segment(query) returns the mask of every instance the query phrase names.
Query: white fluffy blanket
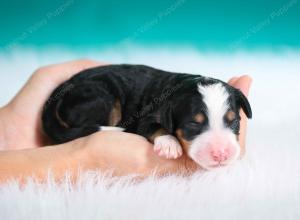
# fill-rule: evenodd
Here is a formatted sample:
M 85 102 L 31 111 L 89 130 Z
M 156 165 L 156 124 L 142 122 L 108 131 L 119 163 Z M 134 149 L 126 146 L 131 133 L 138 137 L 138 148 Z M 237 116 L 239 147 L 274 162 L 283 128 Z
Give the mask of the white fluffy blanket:
M 88 56 L 95 59 L 116 62 L 142 63 L 170 70 L 199 73 L 220 78 L 225 80 L 234 75 L 248 73 L 254 78 L 253 87 L 250 97 L 253 109 L 253 120 L 249 122 L 247 152 L 246 157 L 235 165 L 231 167 L 203 173 L 198 173 L 189 178 L 181 178 L 173 176 L 158 180 L 154 178 L 150 178 L 139 184 L 131 183 L 130 178 L 112 179 L 104 175 L 86 174 L 82 177 L 82 181 L 75 186 L 71 186 L 66 179 L 64 184 L 58 186 L 50 180 L 47 184 L 41 185 L 31 182 L 22 190 L 13 182 L 0 188 L 0 219 L 6 220 L 15 219 L 63 219 L 140 219 L 183 219 L 256 219 L 300 219 L 300 149 L 298 137 L 300 136 L 300 104 L 299 100 L 300 90 L 300 53 L 294 51 L 238 53 L 232 54 L 203 53 L 188 49 L 172 51 L 167 49 L 145 49 L 137 48 L 132 51 L 126 50 L 110 50 L 99 52 L 84 52 L 79 56 Z M 76 58 L 79 53 L 75 52 L 64 52 L 55 50 L 39 52 L 22 49 L 9 54 L 0 53 L 0 63 L 1 69 L 0 80 L 1 84 L 0 91 L 1 95 L 0 104 L 4 104 L 20 87 L 32 71 L 40 65 Z

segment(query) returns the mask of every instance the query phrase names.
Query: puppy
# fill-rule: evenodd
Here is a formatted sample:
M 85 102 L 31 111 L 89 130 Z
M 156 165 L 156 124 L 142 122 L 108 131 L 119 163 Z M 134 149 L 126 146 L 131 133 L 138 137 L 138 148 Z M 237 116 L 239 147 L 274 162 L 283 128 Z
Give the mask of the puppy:
M 238 90 L 219 80 L 196 75 L 168 72 L 141 65 L 122 65 L 111 65 L 98 67 L 82 71 L 69 80 L 58 87 L 53 93 L 45 105 L 42 116 L 43 130 L 55 144 L 63 143 L 78 138 L 103 130 L 123 130 L 141 135 L 154 144 L 154 151 L 161 156 L 171 159 L 179 158 L 184 152 L 202 167 L 207 169 L 230 164 L 238 158 L 241 150 L 238 141 L 240 122 L 239 109 L 243 110 L 248 118 L 252 118 L 252 111 L 247 98 Z

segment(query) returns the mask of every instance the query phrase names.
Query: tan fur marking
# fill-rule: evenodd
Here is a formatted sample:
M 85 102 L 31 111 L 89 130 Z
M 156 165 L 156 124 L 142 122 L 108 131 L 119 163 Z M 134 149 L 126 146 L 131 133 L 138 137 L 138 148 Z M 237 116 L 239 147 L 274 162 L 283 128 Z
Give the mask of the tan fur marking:
M 151 143 L 154 143 L 154 139 L 157 137 L 161 136 L 166 135 L 168 134 L 166 130 L 162 128 L 160 129 L 153 133 L 154 134 L 150 136 L 149 139 Z
M 204 122 L 205 118 L 203 114 L 201 113 L 197 113 L 199 114 L 196 114 L 194 118 L 196 122 L 200 123 Z
M 183 131 L 181 129 L 177 129 L 179 130 L 176 130 L 176 134 L 179 141 L 182 147 L 185 152 L 188 152 L 189 148 L 190 148 L 191 142 L 186 140 L 186 139 L 183 138 Z
M 121 120 L 121 115 L 122 117 L 121 110 L 121 105 L 119 100 L 117 100 L 114 105 L 114 107 L 113 107 L 109 117 L 109 126 L 116 126 Z
M 236 116 L 235 112 L 231 111 L 228 111 L 226 114 L 226 119 L 230 122 L 234 120 Z

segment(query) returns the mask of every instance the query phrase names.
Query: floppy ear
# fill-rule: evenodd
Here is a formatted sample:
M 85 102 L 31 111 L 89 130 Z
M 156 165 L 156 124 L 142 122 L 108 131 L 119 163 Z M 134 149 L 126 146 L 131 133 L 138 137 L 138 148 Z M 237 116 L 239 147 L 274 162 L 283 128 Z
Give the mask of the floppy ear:
M 241 107 L 248 118 L 251 119 L 252 117 L 252 110 L 247 98 L 245 96 L 240 90 L 236 89 L 235 94 L 237 102 L 237 104 Z

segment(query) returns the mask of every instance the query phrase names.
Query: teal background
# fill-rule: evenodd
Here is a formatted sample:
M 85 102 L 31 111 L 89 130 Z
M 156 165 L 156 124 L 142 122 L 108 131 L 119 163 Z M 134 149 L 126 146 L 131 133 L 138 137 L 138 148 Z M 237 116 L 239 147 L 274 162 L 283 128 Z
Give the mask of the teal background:
M 8 1 L 1 1 L 0 14 L 0 48 L 11 49 L 14 45 L 44 47 L 61 45 L 72 48 L 84 48 L 103 47 L 130 43 L 146 45 L 182 45 L 200 48 L 218 49 L 265 48 L 300 47 L 300 4 L 298 0 L 272 0 L 261 1 L 257 0 L 239 1 L 234 0 L 226 1 L 208 1 L 186 0 L 177 1 L 171 0 L 134 1 L 89 0 L 91 1 L 71 0 L 67 1 L 55 0 L 50 1 L 32 0 L 23 1 L 12 0 Z M 272 18 L 272 13 L 282 11 L 288 4 L 292 4 L 286 12 Z

